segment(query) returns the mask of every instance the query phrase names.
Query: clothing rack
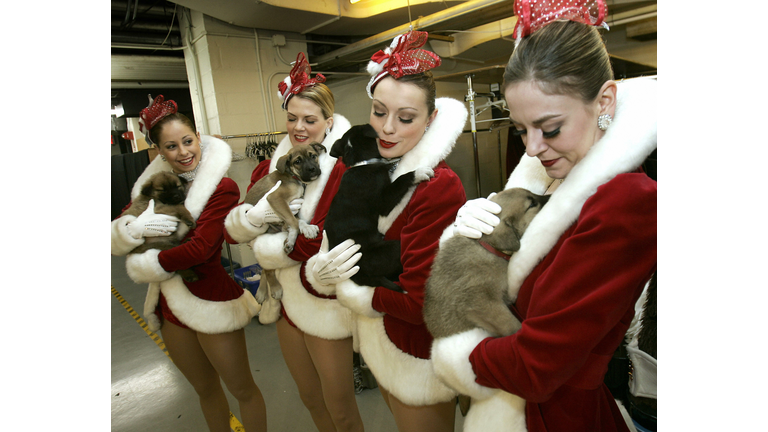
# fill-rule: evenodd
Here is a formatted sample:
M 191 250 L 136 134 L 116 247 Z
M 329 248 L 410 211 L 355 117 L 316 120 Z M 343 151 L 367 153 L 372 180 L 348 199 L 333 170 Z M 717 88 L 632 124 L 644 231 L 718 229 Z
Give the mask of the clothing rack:
M 246 134 L 226 135 L 220 137 L 225 140 L 241 138 L 245 138 L 247 140 L 245 150 L 245 156 L 263 161 L 273 153 L 279 143 L 275 138 L 276 135 L 287 134 L 287 132 L 279 131 L 281 132 L 266 132 Z

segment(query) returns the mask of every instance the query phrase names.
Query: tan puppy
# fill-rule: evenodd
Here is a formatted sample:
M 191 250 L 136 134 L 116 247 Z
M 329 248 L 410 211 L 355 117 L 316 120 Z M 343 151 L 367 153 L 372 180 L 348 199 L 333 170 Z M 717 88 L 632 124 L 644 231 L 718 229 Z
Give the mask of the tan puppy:
M 306 238 L 315 238 L 319 231 L 317 225 L 310 225 L 296 217 L 290 209 L 290 202 L 303 196 L 306 184 L 317 179 L 321 173 L 319 162 L 319 155 L 327 150 L 322 144 L 314 142 L 310 144 L 295 145 L 283 156 L 279 158 L 276 164 L 276 170 L 268 174 L 253 185 L 246 195 L 244 203 L 255 205 L 260 199 L 280 181 L 280 186 L 266 198 L 275 213 L 284 221 L 288 231 L 288 236 L 283 247 L 286 254 L 292 251 L 300 231 Z M 262 305 L 268 295 L 277 300 L 282 297 L 282 288 L 277 281 L 273 270 L 263 269 L 262 274 L 262 280 L 266 280 L 267 284 L 266 290 L 258 289 L 255 299 Z
M 507 295 L 507 273 L 509 256 L 520 248 L 520 239 L 531 221 L 550 197 L 536 195 L 524 189 L 514 188 L 499 193 L 490 199 L 503 207 L 499 216 L 501 221 L 490 235 L 484 235 L 478 240 L 457 235 L 445 241 L 441 246 L 435 258 L 427 284 L 423 310 L 425 322 L 431 334 L 437 339 L 479 327 L 496 336 L 510 335 L 520 329 L 521 323 L 507 307 L 511 300 Z
M 145 237 L 145 243 L 130 252 L 132 254 L 142 253 L 150 249 L 166 250 L 180 245 L 190 229 L 196 228 L 196 222 L 190 213 L 184 205 L 188 184 L 186 180 L 170 172 L 159 172 L 150 177 L 142 187 L 139 195 L 132 201 L 131 205 L 122 215 L 138 216 L 146 210 L 151 199 L 155 202 L 154 212 L 165 214 L 177 217 L 181 222 L 175 232 L 169 236 L 151 237 Z M 186 281 L 197 281 L 198 277 L 192 269 L 177 271 Z

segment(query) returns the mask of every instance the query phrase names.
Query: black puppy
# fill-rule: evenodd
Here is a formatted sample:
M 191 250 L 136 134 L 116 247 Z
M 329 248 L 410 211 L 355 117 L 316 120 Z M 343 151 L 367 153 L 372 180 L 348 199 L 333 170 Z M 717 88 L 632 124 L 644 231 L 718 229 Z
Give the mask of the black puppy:
M 396 280 L 403 270 L 400 260 L 400 241 L 392 240 L 384 241 L 384 235 L 378 231 L 379 217 L 388 215 L 397 205 L 412 186 L 433 176 L 432 169 L 423 168 L 403 174 L 392 183 L 389 172 L 394 162 L 382 158 L 378 150 L 375 130 L 369 124 L 352 126 L 333 146 L 329 154 L 334 157 L 340 157 L 347 169 L 342 177 L 340 185 L 328 211 L 324 227 L 331 249 L 340 243 L 351 238 L 361 246 L 362 259 L 357 263 L 361 270 L 350 278 L 359 285 L 380 286 L 399 292 L 404 291 L 389 278 Z

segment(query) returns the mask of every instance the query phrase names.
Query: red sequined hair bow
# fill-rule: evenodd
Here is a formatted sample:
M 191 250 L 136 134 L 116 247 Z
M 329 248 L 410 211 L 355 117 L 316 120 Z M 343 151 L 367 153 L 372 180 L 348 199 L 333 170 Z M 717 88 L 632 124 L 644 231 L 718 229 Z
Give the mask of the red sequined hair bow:
M 516 0 L 514 7 L 515 14 L 518 18 L 514 31 L 515 38 L 519 39 L 531 34 L 551 22 L 559 20 L 568 20 L 594 26 L 607 26 L 604 21 L 607 14 L 607 8 L 604 0 Z
M 318 73 L 314 79 L 310 79 L 311 68 L 303 52 L 299 52 L 294 65 L 288 77 L 278 84 L 278 97 L 283 101 L 282 106 L 285 110 L 288 102 L 292 96 L 300 93 L 307 88 L 314 86 L 319 83 L 323 83 L 326 79 L 322 74 Z
M 145 136 L 148 143 L 152 144 L 149 135 L 149 130 L 157 124 L 162 119 L 169 115 L 176 113 L 178 109 L 176 102 L 172 100 L 164 101 L 164 95 L 159 95 L 153 100 L 150 93 L 148 107 L 141 110 L 139 116 L 139 122 L 140 130 Z
M 372 90 L 377 82 L 387 75 L 390 75 L 396 79 L 406 75 L 410 75 L 423 72 L 435 68 L 441 64 L 441 59 L 437 54 L 420 48 L 427 42 L 428 36 L 427 32 L 412 30 L 395 38 L 389 47 L 374 54 L 366 69 L 372 77 L 367 87 L 369 97 L 373 99 Z

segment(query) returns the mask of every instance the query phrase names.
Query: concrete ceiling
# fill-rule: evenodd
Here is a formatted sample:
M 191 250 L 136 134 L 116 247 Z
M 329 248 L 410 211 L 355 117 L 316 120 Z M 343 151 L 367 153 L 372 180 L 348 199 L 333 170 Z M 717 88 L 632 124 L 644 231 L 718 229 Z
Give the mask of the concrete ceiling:
M 511 29 L 515 22 L 512 0 L 479 0 L 459 1 L 437 0 L 363 0 L 353 5 L 347 0 L 228 0 L 224 1 L 192 0 L 157 1 L 151 6 L 142 6 L 135 0 L 112 0 L 112 72 L 113 86 L 136 86 L 136 82 L 143 81 L 138 87 L 184 85 L 186 77 L 178 28 L 178 15 L 182 6 L 236 26 L 304 34 L 307 39 L 336 41 L 308 59 L 320 70 L 348 70 L 365 63 L 372 53 L 384 46 L 412 23 L 416 29 L 430 31 L 430 47 L 442 56 L 468 62 L 480 68 L 506 62 L 512 47 Z M 623 26 L 626 22 L 656 16 L 656 1 L 607 0 L 610 15 L 606 20 Z M 142 56 L 142 62 L 136 62 L 137 57 L 129 59 L 125 56 Z

